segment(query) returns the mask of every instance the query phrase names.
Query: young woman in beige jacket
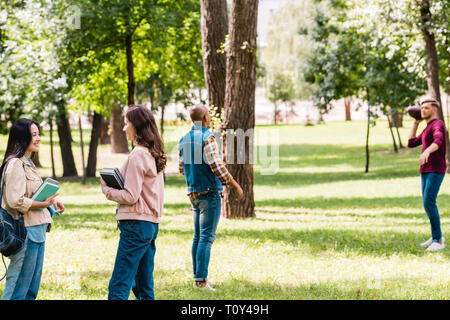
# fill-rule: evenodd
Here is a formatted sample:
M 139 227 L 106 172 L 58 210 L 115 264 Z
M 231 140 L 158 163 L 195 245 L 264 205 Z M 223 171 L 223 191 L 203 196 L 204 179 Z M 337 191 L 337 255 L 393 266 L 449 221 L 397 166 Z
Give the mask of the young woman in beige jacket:
M 27 236 L 23 248 L 9 257 L 10 261 L 7 272 L 5 288 L 2 296 L 3 300 L 34 300 L 38 293 L 43 267 L 46 233 L 53 221 L 47 208 L 52 205 L 58 209 L 61 214 L 65 210 L 62 202 L 56 198 L 58 193 L 42 202 L 32 200 L 32 195 L 43 182 L 31 159 L 32 152 L 39 152 L 40 138 L 40 131 L 39 124 L 29 119 L 16 120 L 10 131 L 7 148 L 0 171 L 4 180 L 4 190 L 2 200 L 2 207 L 8 211 L 15 219 L 24 219 L 24 224 L 27 231 Z

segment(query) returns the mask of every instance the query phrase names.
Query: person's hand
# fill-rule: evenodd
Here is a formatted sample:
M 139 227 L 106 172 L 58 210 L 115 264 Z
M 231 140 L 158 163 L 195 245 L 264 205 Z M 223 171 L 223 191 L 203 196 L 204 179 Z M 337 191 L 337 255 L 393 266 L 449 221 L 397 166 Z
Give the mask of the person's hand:
M 232 178 L 231 185 L 236 192 L 237 196 L 236 198 L 238 201 L 242 199 L 243 197 L 243 191 L 239 184 L 233 179 Z
M 422 123 L 423 119 L 415 119 L 414 122 L 415 125 L 419 125 L 420 123 L 421 121 Z
M 58 199 L 54 199 L 53 204 L 53 205 L 57 211 L 61 214 L 65 211 L 65 208 L 62 202 Z
M 429 152 L 425 151 L 421 154 L 421 155 L 419 159 L 420 165 L 423 165 L 428 162 L 428 161 L 430 154 Z
M 104 180 L 100 177 L 101 188 L 103 189 L 106 185 L 107 186 Z
M 53 204 L 54 200 L 58 195 L 58 193 L 54 194 L 54 195 L 49 197 L 44 201 L 42 203 L 43 208 L 46 208 Z
M 237 194 L 237 198 L 236 198 L 238 201 L 242 199 L 243 199 L 244 194 L 242 189 L 238 184 L 236 189 L 235 187 L 235 190 Z

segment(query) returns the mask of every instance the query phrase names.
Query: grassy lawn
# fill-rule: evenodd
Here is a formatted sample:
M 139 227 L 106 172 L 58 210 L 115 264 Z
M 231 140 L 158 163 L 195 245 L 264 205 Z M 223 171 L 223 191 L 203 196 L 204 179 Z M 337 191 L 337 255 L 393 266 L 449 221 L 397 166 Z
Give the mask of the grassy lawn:
M 370 136 L 371 152 L 370 174 L 364 174 L 365 121 L 330 123 L 308 127 L 300 125 L 257 126 L 256 136 L 279 136 L 279 168 L 275 175 L 264 174 L 263 165 L 255 164 L 255 180 L 256 218 L 247 220 L 221 220 L 212 250 L 209 278 L 217 287 L 217 292 L 193 290 L 190 249 L 193 232 L 191 213 L 183 177 L 176 174 L 176 159 L 171 157 L 167 172 L 165 192 L 165 209 L 157 242 L 155 277 L 156 299 L 447 299 L 450 295 L 450 246 L 437 253 L 426 253 L 418 244 L 430 237 L 430 226 L 422 207 L 418 166 L 419 149 L 402 149 L 398 155 L 393 152 L 386 121 L 378 121 Z M 88 180 L 86 187 L 74 179 L 62 180 L 61 197 L 66 206 L 66 212 L 56 219 L 47 239 L 45 263 L 38 299 L 106 299 L 108 283 L 112 271 L 119 237 L 114 214 L 115 204 L 106 200 L 101 192 L 97 179 Z M 449 236 L 450 184 L 445 178 L 438 198 L 443 234 Z M 98 167 L 120 166 L 127 156 L 110 154 L 108 146 L 100 146 Z M 169 127 L 165 135 L 167 151 L 172 154 L 178 140 L 190 126 Z M 50 176 L 49 138 L 46 132 L 41 148 L 42 176 Z M 78 144 L 73 146 L 78 168 L 81 175 L 81 153 Z M 407 120 L 401 133 L 404 145 L 411 125 Z M 6 136 L 0 138 L 1 158 L 6 146 Z M 56 161 L 60 163 L 59 148 L 56 148 Z M 62 175 L 62 167 L 57 165 L 57 175 Z M 79 142 L 78 133 L 73 131 L 74 139 Z M 89 132 L 85 130 L 84 141 L 88 140 Z M 5 269 L 0 264 L 0 275 Z M 0 291 L 5 287 L 2 280 Z

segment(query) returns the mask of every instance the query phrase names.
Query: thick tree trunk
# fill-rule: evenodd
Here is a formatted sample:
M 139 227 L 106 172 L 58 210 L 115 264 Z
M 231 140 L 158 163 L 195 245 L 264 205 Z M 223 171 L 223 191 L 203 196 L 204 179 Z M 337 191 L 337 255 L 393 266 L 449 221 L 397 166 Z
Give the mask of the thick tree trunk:
M 63 177 L 78 176 L 73 154 L 72 149 L 72 143 L 70 130 L 70 126 L 68 126 L 67 112 L 64 100 L 61 100 L 56 103 L 58 111 L 57 116 L 57 129 L 59 138 L 59 142 L 61 153 L 62 160 L 63 164 Z
M 204 75 L 206 87 L 208 94 L 208 99 L 209 105 L 218 107 L 218 116 L 221 110 L 224 106 L 225 100 L 226 78 L 226 55 L 217 51 L 225 41 L 226 34 L 228 33 L 228 23 L 227 4 L 226 0 L 201 0 L 201 22 L 202 44 L 202 50 L 204 70 Z
M 246 218 L 255 216 L 255 208 L 253 188 L 254 181 L 253 170 L 253 132 L 255 124 L 255 98 L 256 76 L 256 63 L 258 0 L 234 0 L 231 11 L 230 38 L 230 43 L 227 53 L 227 73 L 224 118 L 225 118 L 223 127 L 225 131 L 224 148 L 227 160 L 227 167 L 231 174 L 241 186 L 244 192 L 244 198 L 237 202 L 235 192 L 229 188 L 225 188 L 222 215 L 227 218 Z M 242 146 L 238 143 L 241 138 Z M 237 161 L 239 158 L 244 161 Z
M 95 177 L 96 175 L 97 155 L 97 151 L 100 138 L 102 122 L 103 117 L 98 113 L 94 112 L 93 120 L 92 125 L 91 138 L 89 146 L 89 151 L 87 164 L 86 171 L 86 177 Z
M 123 131 L 124 123 L 123 111 L 121 107 L 116 103 L 112 109 L 110 121 L 111 131 L 111 153 L 128 153 L 129 149 L 128 148 L 128 144 L 125 132 Z
M 428 94 L 434 98 L 440 103 L 440 107 L 438 111 L 438 115 L 439 119 L 445 122 L 442 107 L 439 82 L 439 63 L 437 53 L 435 36 L 431 26 L 432 18 L 430 8 L 430 0 L 421 0 L 418 1 L 420 12 L 420 26 L 426 46 L 426 56 L 427 76 Z M 446 144 L 446 152 L 447 172 L 450 172 L 450 143 L 447 131 Z

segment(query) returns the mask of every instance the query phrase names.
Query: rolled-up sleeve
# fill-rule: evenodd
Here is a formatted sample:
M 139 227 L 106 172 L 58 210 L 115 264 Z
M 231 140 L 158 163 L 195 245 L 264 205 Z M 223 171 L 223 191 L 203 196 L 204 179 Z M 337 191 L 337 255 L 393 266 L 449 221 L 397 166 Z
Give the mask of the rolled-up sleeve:
M 6 201 L 9 207 L 22 213 L 27 213 L 32 205 L 32 199 L 25 197 L 26 191 L 26 178 L 24 169 L 21 161 L 17 159 L 18 160 L 11 160 L 9 164 L 5 173 L 5 195 Z
M 420 135 L 415 138 L 409 139 L 408 142 L 408 146 L 409 148 L 413 148 L 418 146 L 422 144 L 422 135 L 423 133 L 420 134 Z
M 120 190 L 103 185 L 102 190 L 108 200 L 114 201 L 120 204 L 127 205 L 131 205 L 137 202 L 141 194 L 142 190 L 144 177 L 148 172 L 149 170 L 154 171 L 156 177 L 156 164 L 152 167 L 150 159 L 145 156 L 144 152 L 139 151 L 129 155 L 128 164 L 125 177 L 124 175 L 124 189 Z

